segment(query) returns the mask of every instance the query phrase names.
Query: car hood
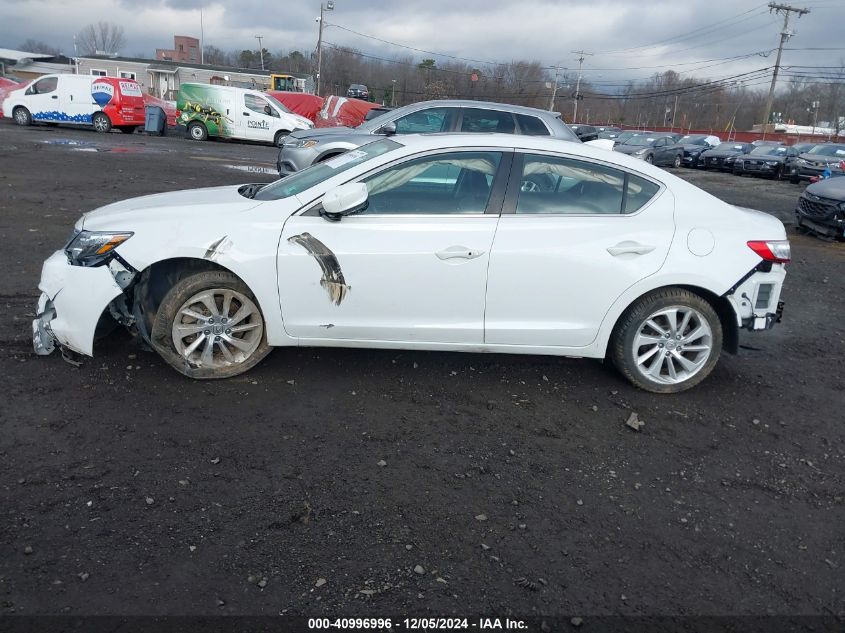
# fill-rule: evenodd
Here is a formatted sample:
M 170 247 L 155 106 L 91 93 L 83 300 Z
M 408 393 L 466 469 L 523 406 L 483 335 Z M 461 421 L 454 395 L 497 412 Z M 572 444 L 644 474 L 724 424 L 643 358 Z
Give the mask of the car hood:
M 830 199 L 845 201 L 845 177 L 838 176 L 831 178 L 825 179 L 810 185 L 805 190 L 804 194 L 810 194 Z
M 754 155 L 748 154 L 743 157 L 744 159 L 749 160 L 756 160 L 772 162 L 776 162 L 783 163 L 787 157 L 784 155 L 779 156 L 775 155 Z
M 691 152 L 701 152 L 708 151 L 708 148 L 705 146 L 690 144 L 682 145 L 684 151 Z
M 636 153 L 637 151 L 651 149 L 650 147 L 646 146 L 638 146 L 622 144 L 616 144 L 613 149 L 615 151 L 630 155 Z
M 343 126 L 338 127 L 314 128 L 307 130 L 296 131 L 290 134 L 288 138 L 294 138 L 301 139 L 306 138 L 310 139 L 315 138 L 322 140 L 328 140 L 329 137 L 335 137 L 343 138 L 351 136 L 365 135 L 368 133 L 356 129 Z
M 839 158 L 835 156 L 825 156 L 818 154 L 803 153 L 799 155 L 799 158 L 803 159 L 809 162 L 820 162 L 828 164 L 838 164 L 844 158 Z
M 88 230 L 132 230 L 134 223 L 160 219 L 169 222 L 177 222 L 184 220 L 197 221 L 199 213 L 204 223 L 211 215 L 224 214 L 229 216 L 255 207 L 263 202 L 241 196 L 238 191 L 242 185 L 209 188 L 162 193 L 133 198 L 104 206 L 83 215 L 81 228 Z

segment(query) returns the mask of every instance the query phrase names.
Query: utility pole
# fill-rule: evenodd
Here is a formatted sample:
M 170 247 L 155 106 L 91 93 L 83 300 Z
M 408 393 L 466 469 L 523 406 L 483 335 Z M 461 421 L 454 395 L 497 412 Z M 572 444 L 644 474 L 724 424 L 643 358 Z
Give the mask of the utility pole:
M 265 68 L 264 67 L 263 48 L 262 43 L 263 36 L 257 35 L 256 36 L 255 36 L 257 40 L 258 38 L 259 43 L 259 47 L 261 64 L 261 68 L 262 72 Z
M 779 45 L 769 92 L 765 107 L 763 119 L 763 137 L 764 139 L 771 112 L 776 85 L 779 72 L 782 53 L 784 45 L 793 34 L 788 27 L 791 13 L 797 13 L 799 18 L 804 14 L 808 14 L 811 10 L 798 8 L 787 5 L 770 2 L 768 5 L 770 12 L 777 14 L 783 13 L 784 17 L 784 22 Z
M 320 8 L 320 16 L 318 19 L 319 24 L 317 50 L 317 62 L 316 85 L 316 95 L 320 96 L 321 78 L 322 52 L 322 37 L 324 25 L 324 12 L 334 10 L 334 0 L 328 0 L 325 6 L 321 3 Z
M 204 7 L 200 6 L 200 25 L 201 31 L 200 44 L 200 48 L 201 60 L 200 58 L 201 65 L 204 65 L 204 39 L 203 16 L 203 8 Z
M 560 69 L 560 63 L 556 67 L 553 89 L 549 109 L 550 112 L 554 110 L 555 101 L 558 88 L 558 81 Z
M 573 123 L 577 122 L 578 101 L 582 98 L 580 94 L 580 84 L 582 79 L 582 75 L 581 71 L 583 62 L 585 59 L 585 55 L 592 55 L 592 53 L 588 53 L 582 50 L 578 51 L 572 51 L 570 52 L 578 54 L 579 67 L 574 100 Z

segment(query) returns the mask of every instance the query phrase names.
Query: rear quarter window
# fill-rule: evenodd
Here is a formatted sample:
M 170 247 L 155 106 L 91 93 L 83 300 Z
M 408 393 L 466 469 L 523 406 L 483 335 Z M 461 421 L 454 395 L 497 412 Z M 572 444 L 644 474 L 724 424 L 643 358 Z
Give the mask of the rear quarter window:
M 537 117 L 520 114 L 516 114 L 516 118 L 520 128 L 522 135 L 539 136 L 550 136 L 550 131 L 542 121 Z

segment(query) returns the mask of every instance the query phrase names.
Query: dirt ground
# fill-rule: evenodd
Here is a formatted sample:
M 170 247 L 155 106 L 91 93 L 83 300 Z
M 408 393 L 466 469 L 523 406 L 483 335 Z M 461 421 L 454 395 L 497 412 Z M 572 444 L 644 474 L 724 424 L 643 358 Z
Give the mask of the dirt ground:
M 327 349 L 279 349 L 245 377 L 213 383 L 191 382 L 119 333 L 105 340 L 81 367 L 31 353 L 30 332 L 42 260 L 63 243 L 80 213 L 119 199 L 168 190 L 272 179 L 275 149 L 264 146 L 87 132 L 55 128 L 18 128 L 0 121 L 0 372 L 4 391 L 0 416 L 0 614 L 320 614 L 334 616 L 389 614 L 511 614 L 520 615 L 789 614 L 845 616 L 845 428 L 843 424 L 845 336 L 845 245 L 790 232 L 794 258 L 786 281 L 784 322 L 769 333 L 743 336 L 740 356 L 724 356 L 713 375 L 692 392 L 662 397 L 636 390 L 601 362 L 540 357 Z M 763 209 L 789 222 L 800 186 L 682 169 L 679 174 L 731 203 Z M 647 424 L 639 434 L 623 425 L 632 410 Z

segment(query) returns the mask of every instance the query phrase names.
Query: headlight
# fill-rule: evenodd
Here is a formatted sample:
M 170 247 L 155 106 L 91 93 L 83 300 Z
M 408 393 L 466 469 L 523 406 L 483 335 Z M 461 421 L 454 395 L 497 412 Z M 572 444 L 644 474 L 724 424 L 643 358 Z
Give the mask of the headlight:
M 133 233 L 96 232 L 84 230 L 75 234 L 65 248 L 65 252 L 71 265 L 91 267 L 100 265 L 106 261 L 114 249 L 131 237 Z
M 318 144 L 318 140 L 308 139 L 295 139 L 284 142 L 284 146 L 288 148 L 309 148 L 314 146 Z
M 800 165 L 808 165 L 809 163 L 810 162 L 802 158 L 798 158 L 796 162 Z
M 765 164 L 768 166 L 776 166 L 779 164 L 778 161 L 765 161 Z
M 634 155 L 641 155 L 647 152 L 648 150 L 648 148 L 644 148 L 634 152 Z

